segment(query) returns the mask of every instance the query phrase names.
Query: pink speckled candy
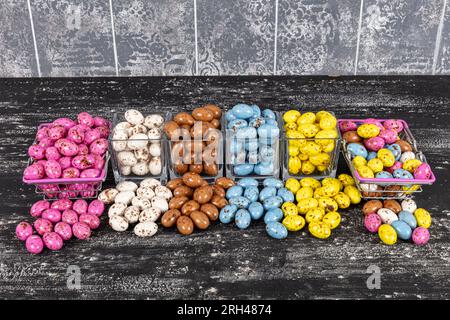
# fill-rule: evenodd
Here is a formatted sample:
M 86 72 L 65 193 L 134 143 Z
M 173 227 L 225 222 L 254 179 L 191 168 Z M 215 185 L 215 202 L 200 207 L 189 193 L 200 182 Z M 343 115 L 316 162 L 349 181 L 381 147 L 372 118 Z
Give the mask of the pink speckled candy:
M 62 126 L 67 130 L 68 130 L 77 124 L 76 123 L 76 122 L 71 119 L 67 118 L 59 118 L 55 120 L 54 120 L 52 124 L 54 126 L 58 126 L 56 125 Z
M 56 250 L 60 250 L 63 246 L 64 242 L 60 235 L 58 233 L 54 232 L 48 232 L 50 233 L 45 233 L 43 236 L 43 241 L 45 246 L 49 249 L 54 251 Z
M 380 130 L 383 130 L 384 128 L 382 124 L 379 120 L 372 118 L 367 118 L 369 119 L 365 119 L 364 122 L 365 123 L 369 124 L 373 124 L 377 126 Z
M 84 144 L 79 144 L 78 146 L 79 150 L 78 155 L 80 156 L 89 154 L 89 150 L 88 146 L 87 146 Z
M 90 152 L 95 155 L 101 155 L 105 154 L 108 149 L 108 142 L 106 139 L 102 138 L 101 138 L 93 141 L 90 146 Z
M 91 235 L 91 231 L 90 227 L 86 224 L 82 222 L 76 222 L 72 227 L 72 231 L 74 236 L 79 239 L 82 240 L 88 239 Z
M 105 165 L 105 160 L 102 156 L 96 155 L 94 155 L 95 159 L 95 163 L 94 166 L 96 169 L 103 170 L 103 169 Z
M 394 119 L 392 119 L 384 121 L 383 126 L 387 129 L 396 131 L 397 133 L 401 133 L 399 132 L 403 131 L 404 127 L 402 122 Z
M 62 171 L 60 164 L 55 160 L 48 160 L 45 165 L 45 173 L 49 179 L 56 179 L 61 177 Z
M 66 129 L 62 126 L 58 125 L 51 127 L 48 132 L 49 138 L 55 141 L 64 137 L 66 133 Z
M 71 163 L 72 159 L 71 157 L 63 157 L 58 160 L 58 161 L 60 165 L 62 170 L 64 170 L 70 167 L 71 167 Z
M 78 125 L 79 126 L 75 126 L 69 129 L 67 136 L 67 139 L 75 143 L 79 144 L 83 142 L 84 140 L 84 131 L 82 127 Z
M 367 149 L 371 151 L 377 151 L 383 148 L 385 144 L 385 142 L 383 138 L 376 136 L 378 137 L 374 137 L 364 140 L 364 144 Z
M 77 119 L 79 124 L 85 125 L 89 127 L 93 127 L 94 125 L 94 119 L 89 113 L 85 112 L 82 112 L 78 114 Z
M 396 161 L 393 166 L 392 166 L 388 168 L 386 168 L 386 171 L 392 174 L 395 170 L 400 169 L 402 168 L 403 164 L 402 162 Z
M 430 179 L 432 174 L 431 167 L 426 163 L 422 163 L 422 164 L 418 166 L 414 172 L 414 178 L 417 179 Z
M 109 127 L 110 124 L 109 121 L 102 117 L 97 116 L 95 117 L 94 118 L 94 126 L 98 127 L 102 126 Z
M 38 141 L 42 141 L 44 139 L 49 139 L 49 128 L 47 127 L 42 127 L 38 129 L 36 136 L 36 140 Z
M 417 227 L 417 228 L 413 230 L 412 237 L 412 241 L 417 245 L 424 245 L 429 242 L 430 236 L 429 230 L 423 227 Z
M 102 215 L 105 209 L 105 206 L 103 202 L 99 200 L 95 199 L 89 204 L 87 213 L 90 214 L 100 217 Z
M 98 126 L 96 129 L 100 132 L 101 138 L 108 138 L 109 136 L 110 131 L 109 127 L 103 126 Z
M 63 178 L 70 179 L 74 179 L 79 177 L 80 176 L 80 172 L 79 169 L 73 167 L 69 167 L 69 168 L 63 170 L 62 175 L 61 177 Z
M 57 196 L 58 194 L 59 189 L 57 185 L 51 184 L 42 184 L 44 185 L 39 185 L 38 188 L 43 191 L 48 198 L 53 198 Z
M 42 218 L 45 219 L 46 219 L 53 223 L 57 223 L 57 222 L 61 221 L 61 213 L 59 210 L 55 209 L 46 209 L 42 214 Z
M 26 240 L 26 247 L 27 251 L 33 254 L 37 254 L 41 253 L 44 247 L 44 244 L 41 237 L 37 235 L 30 235 Z
M 94 166 L 95 162 L 95 157 L 92 155 L 89 154 L 85 155 L 81 155 L 77 156 L 72 159 L 72 166 L 78 169 L 83 170 L 88 169 Z
M 61 157 L 61 155 L 58 150 L 55 146 L 51 146 L 51 147 L 46 148 L 45 152 L 45 156 L 47 160 L 59 160 Z
M 44 211 L 50 208 L 50 202 L 46 200 L 40 200 L 36 202 L 35 202 L 30 209 L 30 215 L 34 217 L 40 217 Z
M 62 213 L 62 222 L 72 225 L 78 222 L 78 214 L 74 211 L 70 209 L 66 210 Z
M 33 228 L 30 223 L 26 222 L 20 222 L 17 226 L 15 231 L 16 233 L 17 238 L 22 241 L 25 241 L 27 238 L 33 234 Z
M 60 222 L 55 225 L 54 230 L 64 241 L 71 239 L 72 235 L 72 228 L 70 224 L 64 222 Z
M 364 225 L 369 232 L 374 233 L 378 232 L 379 227 L 383 224 L 379 215 L 375 213 L 370 213 L 372 214 L 366 215 L 364 221 Z
M 95 129 L 92 129 L 85 132 L 85 136 L 84 143 L 87 145 L 89 145 L 94 141 L 101 138 L 101 134 L 99 130 Z
M 61 155 L 71 157 L 77 155 L 79 151 L 78 145 L 74 142 L 67 139 L 59 139 L 59 140 L 55 142 L 55 146 Z
M 339 127 L 341 132 L 343 133 L 349 131 L 356 131 L 357 129 L 357 124 L 355 122 L 351 121 L 343 121 L 339 123 Z
M 43 165 L 38 164 L 34 163 L 36 164 L 32 164 L 25 169 L 23 175 L 26 180 L 35 180 L 42 179 L 44 176 L 45 172 L 42 166 Z
M 31 145 L 28 149 L 28 154 L 31 158 L 35 160 L 39 160 L 44 159 L 46 150 L 44 147 L 37 145 Z
M 73 204 L 72 209 L 79 214 L 82 214 L 87 213 L 88 205 L 88 203 L 83 199 L 77 199 Z
M 91 168 L 93 169 L 89 169 L 83 170 L 80 174 L 80 178 L 96 178 L 100 176 L 101 172 L 99 169 Z
M 42 235 L 46 233 L 47 232 L 51 232 L 53 229 L 53 225 L 49 220 L 41 218 L 38 218 L 34 223 L 34 227 L 38 234 Z
M 51 208 L 54 209 L 61 211 L 68 210 L 66 209 L 71 209 L 73 204 L 71 200 L 67 199 L 63 199 L 55 201 L 51 204 Z
M 39 142 L 39 146 L 44 147 L 42 148 L 46 148 L 54 145 L 53 139 L 52 141 L 50 138 L 44 138 Z
M 70 184 L 68 185 L 60 185 L 60 193 L 58 194 L 58 198 L 62 199 L 75 198 L 77 195 L 77 193 L 73 191 L 72 191 L 67 187 L 71 185 Z
M 378 136 L 379 137 L 383 138 L 386 143 L 389 144 L 395 143 L 399 138 L 397 132 L 393 130 L 387 129 L 383 130 L 381 130 Z
M 85 198 L 90 198 L 95 196 L 95 189 L 93 184 L 83 184 L 82 186 L 82 190 L 80 193 L 81 196 Z
M 83 214 L 79 216 L 79 222 L 81 222 L 87 224 L 91 230 L 93 230 L 97 229 L 100 225 L 100 220 L 97 216 L 90 214 Z

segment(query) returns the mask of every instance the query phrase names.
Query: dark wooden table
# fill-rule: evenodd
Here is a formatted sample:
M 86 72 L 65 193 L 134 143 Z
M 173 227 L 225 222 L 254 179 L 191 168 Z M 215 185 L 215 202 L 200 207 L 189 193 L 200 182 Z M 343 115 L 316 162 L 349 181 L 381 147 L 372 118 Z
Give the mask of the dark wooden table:
M 31 298 L 142 298 L 159 299 L 286 298 L 290 299 L 355 298 L 450 298 L 450 213 L 449 209 L 450 107 L 450 77 L 362 77 L 352 78 L 304 77 L 232 77 L 198 78 L 183 78 L 0 79 L 0 194 L 1 198 L 0 231 L 0 298 L 12 299 Z M 313 238 L 304 231 L 290 235 L 286 240 L 278 241 L 267 237 L 262 222 L 243 232 L 229 225 L 214 225 L 206 232 L 197 232 L 185 238 L 172 230 L 159 231 L 154 238 L 140 239 L 130 233 L 115 233 L 105 223 L 89 241 L 70 241 L 62 251 L 32 256 L 26 252 L 22 243 L 14 237 L 16 223 L 30 218 L 28 211 L 32 203 L 38 199 L 33 190 L 22 183 L 21 175 L 26 163 L 26 151 L 33 138 L 37 124 L 63 116 L 73 116 L 82 110 L 111 117 L 112 113 L 134 107 L 147 111 L 191 109 L 207 102 L 214 102 L 227 108 L 239 102 L 255 103 L 261 106 L 281 110 L 304 105 L 304 110 L 332 109 L 339 117 L 391 117 L 402 118 L 409 122 L 416 139 L 433 167 L 438 181 L 416 197 L 419 206 L 427 208 L 433 215 L 430 243 L 422 248 L 404 242 L 390 247 L 381 244 L 377 236 L 368 234 L 362 224 L 360 206 L 342 212 L 343 223 L 326 242 Z M 68 290 L 66 271 L 71 264 L 81 267 L 81 290 Z M 381 269 L 381 289 L 368 290 L 366 282 L 369 276 L 366 271 L 373 264 Z M 339 172 L 347 171 L 341 158 Z M 106 185 L 112 185 L 111 174 Z

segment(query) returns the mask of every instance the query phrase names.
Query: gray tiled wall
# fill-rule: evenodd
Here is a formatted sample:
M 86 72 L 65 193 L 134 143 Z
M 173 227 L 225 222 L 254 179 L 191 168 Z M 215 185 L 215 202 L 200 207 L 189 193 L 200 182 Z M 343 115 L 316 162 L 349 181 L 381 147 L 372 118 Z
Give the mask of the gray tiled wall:
M 450 74 L 450 0 L 57 0 L 0 0 L 0 77 L 63 76 L 224 75 L 268 75 L 315 74 L 336 75 L 359 74 Z

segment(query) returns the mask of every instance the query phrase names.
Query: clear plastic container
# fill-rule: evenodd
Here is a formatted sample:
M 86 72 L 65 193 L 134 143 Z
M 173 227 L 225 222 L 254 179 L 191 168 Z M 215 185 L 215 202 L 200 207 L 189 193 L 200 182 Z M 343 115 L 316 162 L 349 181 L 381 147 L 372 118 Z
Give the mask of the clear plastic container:
M 336 125 L 336 129 L 338 134 L 338 138 L 286 138 L 286 131 L 283 125 L 283 145 L 284 149 L 283 158 L 283 180 L 286 180 L 290 178 L 301 179 L 306 177 L 310 177 L 319 180 L 329 177 L 336 177 L 339 154 L 341 144 L 341 140 L 340 131 Z M 311 174 L 305 174 L 301 172 L 295 173 L 289 171 L 289 148 L 290 143 L 306 143 L 309 142 L 315 142 L 320 145 L 333 142 L 334 146 L 333 150 L 329 152 L 325 152 L 329 157 L 329 163 L 326 169 L 322 171 L 316 170 Z M 316 113 L 319 111 L 307 111 L 303 110 L 302 113 L 311 112 Z M 328 111 L 331 114 L 335 117 L 335 113 Z
M 160 138 L 150 139 L 120 139 L 114 138 L 114 130 L 117 124 L 121 122 L 125 122 L 124 113 L 114 113 L 113 118 L 113 127 L 109 138 L 112 166 L 115 182 L 118 183 L 125 180 L 139 182 L 146 178 L 155 178 L 163 183 L 167 183 L 167 171 L 166 158 L 167 142 L 164 135 L 162 126 L 161 129 Z M 148 113 L 143 112 L 144 117 L 153 114 L 161 115 L 167 122 L 168 113 Z M 131 164 L 135 160 L 130 160 L 131 156 L 127 157 L 131 152 L 138 161 L 139 165 L 135 167 Z M 132 141 L 132 148 L 130 148 L 130 141 Z M 143 146 L 138 148 L 139 144 Z M 147 169 L 144 168 L 146 163 Z M 159 150 L 159 158 L 157 155 Z
M 261 146 L 258 142 L 258 151 L 253 153 L 256 158 L 249 159 L 247 154 L 244 159 L 238 155 L 232 151 L 234 144 L 246 146 L 250 143 L 253 144 L 262 138 L 258 138 L 253 139 L 245 138 L 238 138 L 234 136 L 234 132 L 230 129 L 226 129 L 225 158 L 225 166 L 226 176 L 234 180 L 249 177 L 259 180 L 263 180 L 269 177 L 281 178 L 281 161 L 280 155 L 283 151 L 283 146 L 280 139 L 282 134 L 282 114 L 279 112 L 275 112 L 277 123 L 279 130 L 279 138 L 270 143 L 264 142 L 264 145 L 272 146 L 273 154 L 266 157 L 265 162 L 273 164 L 273 169 L 270 174 L 258 175 L 253 172 L 247 175 L 239 175 L 235 173 L 235 167 L 242 164 L 255 165 L 259 163 L 259 156 L 261 153 Z M 228 127 L 227 120 L 224 126 Z M 263 138 L 262 137 L 263 141 L 268 141 Z

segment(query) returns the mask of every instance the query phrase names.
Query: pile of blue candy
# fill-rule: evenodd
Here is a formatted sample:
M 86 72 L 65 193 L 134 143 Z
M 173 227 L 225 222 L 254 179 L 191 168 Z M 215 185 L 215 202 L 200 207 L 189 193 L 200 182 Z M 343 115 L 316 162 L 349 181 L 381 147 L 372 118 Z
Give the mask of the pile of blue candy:
M 237 104 L 230 110 L 226 112 L 225 117 L 227 121 L 227 142 L 228 153 L 230 156 L 229 163 L 233 165 L 233 172 L 236 176 L 261 175 L 271 175 L 275 173 L 279 170 L 278 161 L 275 161 L 278 157 L 280 129 L 278 125 L 276 113 L 269 109 L 262 110 L 256 105 Z
M 278 239 L 282 239 L 287 237 L 288 231 L 284 225 L 280 222 L 284 217 L 281 207 L 284 202 L 294 202 L 294 193 L 285 188 L 281 180 L 273 178 L 266 178 L 263 182 L 263 187 L 259 190 L 257 180 L 252 178 L 243 178 L 238 181 L 236 185 L 227 190 L 226 195 L 229 204 L 222 208 L 218 217 L 222 223 L 227 224 L 234 221 L 236 226 L 240 229 L 247 229 L 250 225 L 252 220 L 259 220 L 263 218 L 266 225 L 266 230 L 269 236 Z

